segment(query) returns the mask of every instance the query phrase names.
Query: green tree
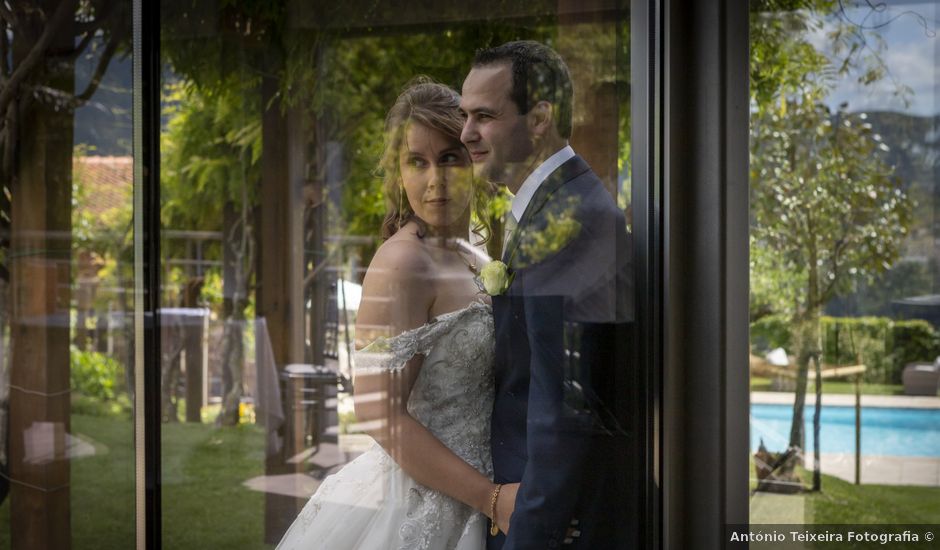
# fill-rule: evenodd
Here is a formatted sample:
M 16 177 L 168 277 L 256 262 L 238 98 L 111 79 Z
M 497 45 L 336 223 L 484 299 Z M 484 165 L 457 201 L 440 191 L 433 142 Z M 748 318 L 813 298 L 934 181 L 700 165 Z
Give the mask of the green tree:
M 882 155 L 887 148 L 864 121 L 864 115 L 852 115 L 842 108 L 834 113 L 817 98 L 810 95 L 786 101 L 786 116 L 764 111 L 752 120 L 751 171 L 751 209 L 754 220 L 751 237 L 753 294 L 764 297 L 774 311 L 790 314 L 797 347 L 797 386 L 790 445 L 803 447 L 802 417 L 809 362 L 819 358 L 819 319 L 822 307 L 832 299 L 848 290 L 855 278 L 873 276 L 887 269 L 897 258 L 910 223 L 911 204 Z
M 223 284 L 222 316 L 224 324 L 222 344 L 223 400 L 219 421 L 227 426 L 238 422 L 238 404 L 243 393 L 244 330 L 254 270 L 255 243 L 253 217 L 260 170 L 261 141 L 258 96 L 241 93 L 235 84 L 204 89 L 191 83 L 172 85 L 166 97 L 170 119 L 160 141 L 163 157 L 161 174 L 162 200 L 161 217 L 164 228 L 222 232 L 221 251 L 214 254 L 222 260 Z M 179 248 L 183 241 L 169 242 L 169 257 L 184 253 Z M 251 86 L 251 82 L 241 81 L 242 85 Z
M 627 20 L 609 23 L 610 32 L 593 32 L 588 23 L 579 35 L 560 38 L 555 9 L 537 9 L 524 21 L 466 20 L 463 7 L 442 7 L 451 17 L 435 13 L 430 20 L 448 22 L 395 28 L 396 11 L 378 3 L 367 13 L 355 13 L 343 7 L 316 13 L 316 19 L 306 21 L 303 8 L 290 15 L 284 4 L 246 0 L 227 2 L 212 9 L 183 0 L 161 3 L 164 20 L 219 24 L 209 32 L 163 32 L 162 51 L 173 73 L 185 84 L 166 97 L 172 109 L 164 145 L 164 226 L 218 231 L 219 199 L 234 196 L 239 169 L 252 169 L 258 159 L 287 143 L 255 142 L 251 163 L 231 162 L 240 152 L 223 146 L 223 137 L 252 119 L 261 134 L 262 120 L 274 111 L 288 114 L 302 128 L 303 136 L 293 135 L 292 156 L 303 150 L 305 221 L 314 218 L 315 234 L 305 234 L 304 287 L 323 286 L 324 262 L 339 263 L 355 255 L 366 265 L 379 242 L 378 232 L 385 209 L 385 198 L 377 168 L 383 142 L 384 115 L 408 81 L 422 73 L 458 89 L 477 48 L 519 38 L 532 38 L 566 48 L 587 80 L 601 87 L 626 90 Z M 483 214 L 499 238 L 505 201 L 493 201 Z M 622 92 L 618 113 L 621 139 L 629 133 L 628 95 Z M 324 240 L 327 231 L 331 236 L 354 236 L 359 249 L 349 253 L 345 239 Z M 262 91 L 262 80 L 276 81 L 276 93 Z M 261 178 L 251 174 L 243 179 L 250 188 L 257 188 Z M 250 195 L 245 203 L 250 211 L 264 201 Z M 305 299 L 303 308 L 317 308 L 318 298 Z M 491 253 L 498 254 L 500 239 L 493 239 Z M 622 142 L 619 156 L 626 157 L 630 149 Z M 168 254 L 183 253 L 168 245 Z M 364 25 L 367 20 L 387 26 Z M 511 12 L 517 9 L 507 2 L 505 8 Z M 309 345 L 316 348 L 313 334 Z
M 750 148 L 751 252 L 751 321 L 774 312 L 791 318 L 791 341 L 795 343 L 797 358 L 797 381 L 789 445 L 803 448 L 805 396 L 811 360 L 819 370 L 821 308 L 830 300 L 846 292 L 855 280 L 871 278 L 887 269 L 896 260 L 910 224 L 911 202 L 885 161 L 886 146 L 865 121 L 865 114 L 850 114 L 846 104 L 833 111 L 824 104 L 834 80 L 854 77 L 861 87 L 889 77 L 902 98 L 910 91 L 893 77 L 880 54 L 886 46 L 877 30 L 856 25 L 843 4 L 825 0 L 765 0 L 751 3 L 751 144 Z M 827 51 L 817 50 L 808 35 L 826 29 Z

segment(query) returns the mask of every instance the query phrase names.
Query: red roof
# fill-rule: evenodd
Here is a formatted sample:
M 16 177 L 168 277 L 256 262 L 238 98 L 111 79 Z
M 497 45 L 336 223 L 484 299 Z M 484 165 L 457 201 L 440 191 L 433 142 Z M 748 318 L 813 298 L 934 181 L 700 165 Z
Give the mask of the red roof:
M 132 208 L 133 194 L 133 158 L 129 156 L 118 157 L 110 156 L 78 156 L 73 158 L 73 181 L 83 186 L 85 190 L 83 205 L 93 216 L 99 216 L 116 208 L 128 209 Z

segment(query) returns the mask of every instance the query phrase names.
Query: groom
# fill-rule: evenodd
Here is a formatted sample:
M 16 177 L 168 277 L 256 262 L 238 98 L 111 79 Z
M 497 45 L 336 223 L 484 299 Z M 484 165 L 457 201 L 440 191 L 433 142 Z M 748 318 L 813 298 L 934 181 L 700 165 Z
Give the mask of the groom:
M 542 550 L 554 548 L 612 549 L 635 548 L 635 487 L 630 480 L 634 448 L 630 443 L 627 390 L 633 373 L 627 368 L 629 324 L 632 319 L 632 273 L 624 215 L 595 173 L 567 144 L 572 131 L 572 84 L 566 64 L 554 50 L 537 42 L 519 41 L 479 51 L 463 84 L 461 108 L 466 118 L 461 139 L 469 150 L 477 176 L 507 187 L 514 194 L 508 226 L 514 228 L 506 242 L 502 259 L 513 275 L 508 290 L 492 298 L 496 332 L 496 388 L 491 437 L 495 482 L 506 484 L 496 496 L 495 514 L 501 533 L 488 539 L 489 550 Z

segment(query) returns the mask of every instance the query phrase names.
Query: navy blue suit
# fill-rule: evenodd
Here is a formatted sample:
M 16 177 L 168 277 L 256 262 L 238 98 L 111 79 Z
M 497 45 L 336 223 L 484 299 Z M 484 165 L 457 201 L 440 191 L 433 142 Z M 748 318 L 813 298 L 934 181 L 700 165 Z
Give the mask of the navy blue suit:
M 496 339 L 496 392 L 492 422 L 492 450 L 496 483 L 521 482 L 508 538 L 501 534 L 488 539 L 488 550 L 544 550 L 554 548 L 616 549 L 636 547 L 636 447 L 631 429 L 629 390 L 634 387 L 630 340 L 633 315 L 632 252 L 626 232 L 625 217 L 599 179 L 577 155 L 553 172 L 540 186 L 508 242 L 503 259 L 515 275 L 508 292 L 493 298 Z M 566 536 L 572 526 L 577 536 Z

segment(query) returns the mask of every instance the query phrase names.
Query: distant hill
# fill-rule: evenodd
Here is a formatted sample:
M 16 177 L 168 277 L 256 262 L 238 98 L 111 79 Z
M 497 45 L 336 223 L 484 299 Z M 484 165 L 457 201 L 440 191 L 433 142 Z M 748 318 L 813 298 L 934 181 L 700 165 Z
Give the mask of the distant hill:
M 893 315 L 892 300 L 913 296 L 940 293 L 940 113 L 933 116 L 916 116 L 895 112 L 867 112 L 866 120 L 889 148 L 885 158 L 888 164 L 894 166 L 894 174 L 900 181 L 904 189 L 917 203 L 914 209 L 910 234 L 903 245 L 902 258 L 889 271 L 871 283 L 860 281 L 856 292 L 832 301 L 825 309 L 829 315 Z
M 111 60 L 99 86 L 88 102 L 75 110 L 74 140 L 76 145 L 87 146 L 88 154 L 106 156 L 126 156 L 132 154 L 133 140 L 132 112 L 133 104 L 133 83 L 132 58 L 117 54 Z M 76 60 L 76 93 L 80 93 L 86 86 L 95 70 L 103 45 L 91 43 L 83 55 Z

